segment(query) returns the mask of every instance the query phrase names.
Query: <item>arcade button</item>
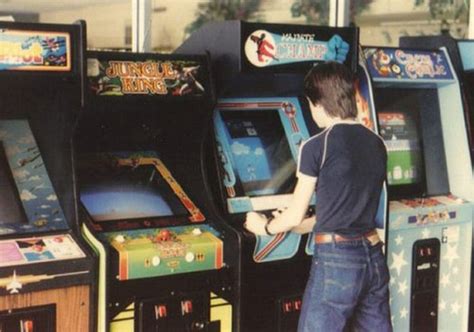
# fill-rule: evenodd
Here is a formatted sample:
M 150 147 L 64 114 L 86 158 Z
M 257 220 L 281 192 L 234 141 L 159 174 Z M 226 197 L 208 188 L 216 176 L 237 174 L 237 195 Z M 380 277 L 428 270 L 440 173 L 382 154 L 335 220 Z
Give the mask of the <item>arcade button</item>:
M 193 312 L 193 305 L 191 300 L 184 300 L 182 301 L 181 302 L 181 311 L 183 316 L 187 314 L 189 314 Z
M 21 320 L 21 331 L 24 332 L 34 332 L 34 324 L 33 320 Z
M 119 234 L 120 235 L 115 236 L 114 240 L 119 243 L 121 243 L 125 242 L 125 237 L 123 235 Z
M 148 259 L 145 259 L 144 266 L 147 268 L 151 266 L 151 262 L 150 259 L 146 258 Z
M 300 311 L 302 303 L 302 301 L 300 300 L 295 300 L 293 304 L 293 306 L 296 311 Z
M 192 234 L 196 236 L 198 236 L 202 234 L 202 232 L 200 228 L 195 228 L 192 230 Z
M 163 304 L 159 304 L 161 305 L 155 305 L 155 319 L 158 320 L 158 319 L 167 317 L 167 306 Z
M 284 313 L 288 313 L 293 311 L 293 303 L 290 301 L 285 301 L 284 303 L 283 301 L 282 308 Z
M 154 256 L 152 259 L 152 265 L 156 267 L 157 266 L 159 265 L 161 261 L 159 257 L 160 256 Z
M 185 256 L 185 260 L 189 263 L 193 262 L 195 258 L 195 257 L 194 253 L 190 252 L 188 252 Z

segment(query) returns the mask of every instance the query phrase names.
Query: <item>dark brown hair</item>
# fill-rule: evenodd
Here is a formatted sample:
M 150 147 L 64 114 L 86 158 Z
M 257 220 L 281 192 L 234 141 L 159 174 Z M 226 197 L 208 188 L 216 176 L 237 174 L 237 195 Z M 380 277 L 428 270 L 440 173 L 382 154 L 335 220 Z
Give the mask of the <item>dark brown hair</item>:
M 319 104 L 323 106 L 327 114 L 332 117 L 339 117 L 342 119 L 353 118 L 357 117 L 357 109 L 355 97 L 354 80 L 351 72 L 346 66 L 336 62 L 327 62 L 314 67 L 309 71 L 304 80 L 304 93 L 314 105 Z

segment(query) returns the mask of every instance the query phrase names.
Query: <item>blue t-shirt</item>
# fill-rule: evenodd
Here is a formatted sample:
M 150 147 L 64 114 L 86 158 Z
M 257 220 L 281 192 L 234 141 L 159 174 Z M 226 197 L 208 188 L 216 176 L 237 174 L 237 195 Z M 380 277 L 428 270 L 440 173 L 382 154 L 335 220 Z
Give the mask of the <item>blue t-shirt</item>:
M 316 219 L 315 232 L 333 232 L 344 235 L 353 236 L 361 235 L 375 228 L 375 218 L 386 173 L 387 152 L 383 140 L 371 130 L 358 123 L 339 123 L 327 128 L 321 133 L 310 138 L 301 146 L 298 164 L 298 176 L 308 176 L 317 179 L 316 186 Z

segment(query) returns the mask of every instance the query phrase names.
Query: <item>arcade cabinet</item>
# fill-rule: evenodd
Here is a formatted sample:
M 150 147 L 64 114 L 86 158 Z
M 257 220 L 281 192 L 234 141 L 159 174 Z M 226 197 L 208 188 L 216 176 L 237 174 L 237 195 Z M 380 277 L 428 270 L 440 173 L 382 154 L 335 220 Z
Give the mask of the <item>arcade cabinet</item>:
M 208 60 L 206 56 L 189 56 L 101 52 L 88 52 L 83 112 L 74 133 L 74 144 L 83 232 L 100 254 L 99 299 L 99 331 L 231 331 L 232 304 L 229 300 L 236 271 L 234 259 L 239 251 L 236 237 L 230 227 L 218 225 L 213 215 L 204 209 L 205 185 L 201 176 L 202 139 L 210 120 L 214 97 L 210 83 Z
M 285 208 L 291 199 L 296 180 L 295 176 L 299 147 L 303 141 L 320 132 L 311 118 L 306 99 L 302 96 L 304 75 L 313 66 L 323 61 L 330 60 L 342 62 L 356 72 L 358 56 L 358 31 L 354 28 L 339 28 L 270 24 L 260 24 L 235 21 L 209 23 L 191 35 L 175 52 L 182 53 L 210 53 L 217 84 L 218 101 L 213 116 L 214 128 L 208 140 L 207 172 L 214 198 L 215 208 L 226 223 L 238 232 L 242 248 L 239 287 L 239 310 L 237 314 L 241 331 L 296 331 L 304 288 L 308 277 L 313 247 L 312 236 L 289 232 L 270 236 L 255 236 L 247 232 L 243 226 L 247 211 L 258 211 L 271 216 L 271 211 L 280 208 Z M 370 111 L 366 103 L 366 123 L 370 126 Z M 314 198 L 307 216 L 314 215 Z
M 453 66 L 460 81 L 461 90 L 464 104 L 464 113 L 468 138 L 470 144 L 471 162 L 473 162 L 474 154 L 474 96 L 473 92 L 474 82 L 474 40 L 457 40 L 448 35 L 441 35 L 439 36 L 406 37 L 400 38 L 400 44 L 408 47 L 415 43 L 417 43 L 424 48 L 435 48 L 446 47 L 452 61 Z M 471 286 L 470 293 L 469 324 L 469 331 L 473 331 L 474 327 L 474 290 Z M 474 188 L 469 197 L 472 202 L 474 199 Z M 473 284 L 474 278 L 474 271 L 471 271 L 471 285 Z M 474 176 L 471 181 L 472 189 L 474 186 Z
M 430 50 L 366 47 L 364 52 L 373 84 L 373 92 L 378 121 L 379 131 L 387 146 L 388 154 L 387 174 L 389 205 L 387 256 L 391 276 L 390 287 L 392 319 L 394 331 L 466 331 L 468 319 L 472 233 L 472 204 L 465 200 L 470 197 L 472 172 L 461 97 L 458 80 L 447 53 L 445 49 Z
M 78 226 L 70 140 L 72 127 L 80 110 L 81 100 L 81 86 L 80 65 L 82 61 L 82 25 L 61 25 L 0 23 L 0 80 L 2 88 L 0 92 L 0 331 L 16 332 L 27 331 L 94 331 L 94 323 L 91 317 L 94 307 L 92 296 L 95 279 L 95 257 L 81 239 Z

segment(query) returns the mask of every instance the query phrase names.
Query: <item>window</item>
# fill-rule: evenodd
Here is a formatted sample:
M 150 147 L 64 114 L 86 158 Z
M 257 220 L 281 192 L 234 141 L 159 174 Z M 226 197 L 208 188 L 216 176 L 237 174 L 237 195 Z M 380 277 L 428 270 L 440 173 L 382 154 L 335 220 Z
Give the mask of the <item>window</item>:
M 327 24 L 329 20 L 329 0 L 179 0 L 154 0 L 152 5 L 151 42 L 152 51 L 165 52 L 171 52 L 181 44 L 191 32 L 210 21 L 218 21 L 235 19 L 253 22 L 301 24 Z
M 126 44 L 127 36 L 127 27 L 131 25 L 131 0 L 67 0 L 59 1 L 47 0 L 43 1 L 33 0 L 0 0 L 1 8 L 0 17 L 12 16 L 16 21 L 50 23 L 70 24 L 77 20 L 82 19 L 87 22 L 87 40 L 89 48 L 124 49 L 130 48 L 131 44 Z
M 397 46 L 400 36 L 435 35 L 442 33 L 449 33 L 456 38 L 468 38 L 469 0 L 138 0 L 149 4 L 145 25 L 146 36 L 150 41 L 149 51 L 169 53 L 179 46 L 191 32 L 210 21 L 237 19 L 254 22 L 326 25 L 337 20 L 330 17 L 337 15 L 337 10 L 348 8 L 345 22 L 360 27 L 360 39 L 362 45 Z M 55 23 L 70 23 L 83 18 L 87 23 L 88 31 L 88 47 L 96 49 L 131 49 L 134 37 L 132 29 L 132 7 L 135 1 L 130 0 L 1 0 L 0 19 L 11 15 L 16 21 Z
M 444 33 L 448 33 L 455 38 L 467 38 L 469 11 L 468 5 L 469 1 L 465 0 L 345 0 L 350 2 L 350 22 L 360 27 L 360 40 L 362 45 L 393 46 L 398 46 L 399 37 L 404 36 L 437 35 Z

